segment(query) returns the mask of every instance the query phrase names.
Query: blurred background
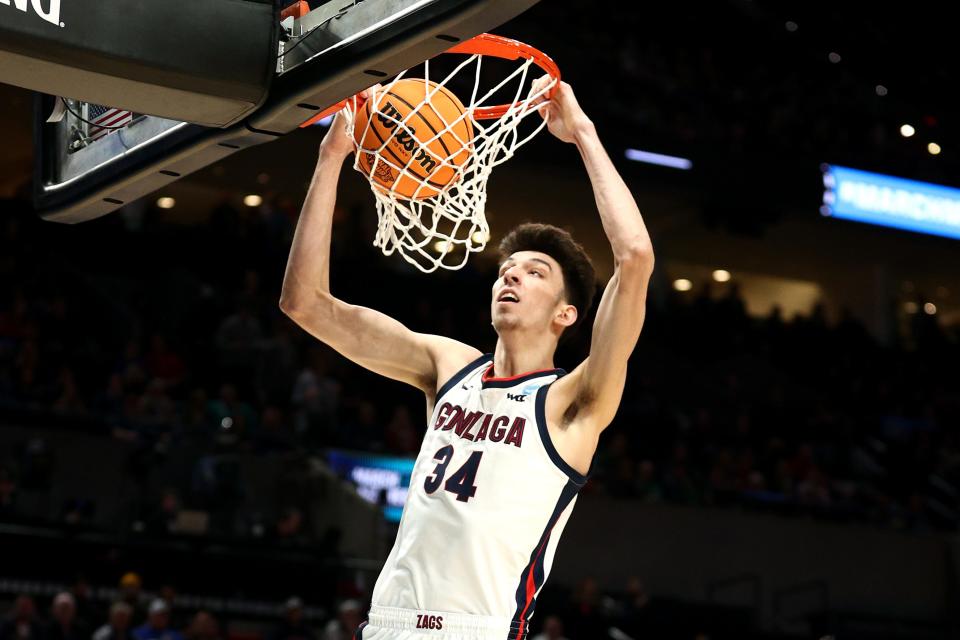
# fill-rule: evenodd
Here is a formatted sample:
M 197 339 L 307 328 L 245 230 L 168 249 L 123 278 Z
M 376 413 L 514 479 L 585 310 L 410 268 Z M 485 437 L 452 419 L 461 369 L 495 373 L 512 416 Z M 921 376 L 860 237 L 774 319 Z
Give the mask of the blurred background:
M 548 639 L 655 638 L 960 638 L 960 375 L 960 265 L 957 240 L 825 217 L 822 163 L 960 187 L 952 24 L 932 2 L 872 8 L 823 2 L 740 1 L 607 6 L 569 0 L 541 4 L 495 31 L 536 45 L 556 60 L 640 204 L 658 255 L 646 320 L 617 418 L 601 439 L 592 474 L 562 538 L 551 578 L 538 601 L 532 635 Z M 245 640 L 345 640 L 364 616 L 374 581 L 391 546 L 425 419 L 420 393 L 368 373 L 311 338 L 280 312 L 278 302 L 287 252 L 325 128 L 318 126 L 238 154 L 101 219 L 74 226 L 43 222 L 31 211 L 31 93 L 0 86 L 0 390 L 0 640 Z M 489 352 L 496 341 L 488 315 L 498 239 L 515 224 L 531 219 L 567 227 L 586 245 L 605 283 L 613 263 L 577 151 L 544 133 L 494 174 L 489 187 L 490 248 L 457 273 L 424 274 L 372 247 L 377 217 L 364 177 L 345 169 L 335 217 L 331 279 L 336 296 L 389 313 L 415 330 L 448 335 Z M 588 330 L 559 351 L 556 365 L 572 370 L 589 350 Z M 680 158 L 683 169 L 635 161 L 644 151 Z

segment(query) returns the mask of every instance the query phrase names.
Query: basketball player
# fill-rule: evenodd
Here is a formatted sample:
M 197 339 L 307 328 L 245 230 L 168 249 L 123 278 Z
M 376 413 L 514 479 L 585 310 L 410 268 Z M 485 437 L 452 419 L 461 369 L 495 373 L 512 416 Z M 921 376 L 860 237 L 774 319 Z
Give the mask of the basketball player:
M 582 111 L 569 84 L 561 83 L 553 99 L 539 106 L 553 136 L 578 148 L 592 184 L 601 221 L 611 246 L 615 269 L 598 306 L 589 357 L 568 374 L 553 365 L 558 341 L 588 313 L 594 288 L 594 269 L 581 247 L 564 231 L 548 225 L 522 225 L 506 236 L 500 245 L 502 263 L 492 287 L 490 310 L 498 340 L 493 355 L 446 337 L 415 332 L 379 312 L 343 302 L 330 292 L 329 278 L 331 227 L 339 171 L 354 148 L 339 117 L 321 145 L 318 163 L 299 220 L 286 269 L 280 308 L 304 329 L 362 367 L 420 389 L 426 396 L 428 420 L 395 543 L 375 585 L 369 615 L 354 636 L 361 640 L 453 638 L 525 639 L 537 596 L 550 571 L 558 539 L 588 474 L 600 434 L 614 418 L 624 387 L 628 358 L 637 342 L 644 319 L 647 288 L 654 262 L 650 239 L 634 199 L 603 148 L 591 121 Z

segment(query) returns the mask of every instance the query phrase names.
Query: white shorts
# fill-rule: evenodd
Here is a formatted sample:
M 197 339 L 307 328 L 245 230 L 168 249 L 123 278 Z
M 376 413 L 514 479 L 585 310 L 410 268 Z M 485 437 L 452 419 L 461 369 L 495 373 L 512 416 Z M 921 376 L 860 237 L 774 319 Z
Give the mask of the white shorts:
M 387 607 L 372 605 L 366 622 L 360 625 L 354 636 L 354 640 L 437 640 L 520 640 L 527 635 L 526 629 L 511 629 L 511 620 L 503 618 L 490 617 L 467 614 Z

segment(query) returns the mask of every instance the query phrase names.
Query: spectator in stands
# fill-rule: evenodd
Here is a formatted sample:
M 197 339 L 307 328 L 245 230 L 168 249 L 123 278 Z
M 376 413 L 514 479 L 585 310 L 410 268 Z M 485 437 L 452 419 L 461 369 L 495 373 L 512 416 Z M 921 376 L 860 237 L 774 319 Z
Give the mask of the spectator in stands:
M 119 584 L 121 600 L 125 602 L 131 607 L 131 624 L 138 625 L 146 619 L 147 612 L 143 596 L 141 591 L 142 587 L 142 582 L 140 576 L 133 572 L 128 572 L 122 576 Z
M 170 607 L 164 600 L 157 598 L 152 601 L 148 610 L 148 619 L 146 623 L 134 629 L 133 633 L 135 640 L 184 640 L 183 635 L 170 626 Z
M 74 582 L 70 589 L 75 601 L 77 614 L 77 618 L 81 620 L 89 628 L 103 617 L 103 610 L 94 600 L 91 596 L 91 588 L 89 582 L 81 574 Z
M 550 615 L 544 619 L 542 632 L 538 635 L 534 636 L 532 640 L 568 640 L 564 635 L 564 629 L 562 621 L 558 616 Z
M 325 347 L 317 345 L 311 347 L 308 353 L 308 365 L 298 373 L 291 396 L 291 402 L 296 411 L 295 418 L 295 427 L 298 434 L 309 444 L 315 446 L 327 446 L 334 436 L 341 386 L 329 373 L 329 353 Z
M 13 610 L 9 618 L 0 623 L 0 640 L 46 640 L 46 635 L 40 622 L 37 618 L 33 599 L 27 595 L 20 595 L 15 599 Z
M 283 509 L 277 522 L 275 529 L 275 538 L 278 543 L 286 545 L 304 545 L 308 540 L 303 528 L 303 514 L 298 508 L 290 506 Z
M 128 391 L 138 392 L 142 390 L 147 378 L 146 370 L 141 351 L 140 340 L 135 337 L 128 340 L 122 356 L 114 369 L 121 377 L 124 389 Z
M 206 611 L 201 610 L 196 613 L 185 631 L 185 640 L 221 640 L 221 635 L 219 623 L 213 615 Z
M 349 599 L 344 601 L 339 605 L 338 610 L 337 617 L 331 620 L 325 625 L 321 640 L 350 640 L 362 620 L 362 604 L 357 600 Z
M 258 374 L 258 387 L 267 403 L 287 405 L 294 386 L 302 350 L 298 342 L 300 328 L 282 313 L 273 319 L 271 335 L 264 340 L 264 351 Z
M 56 594 L 51 608 L 52 620 L 46 634 L 46 640 L 88 640 L 90 633 L 85 623 L 76 617 L 76 604 L 73 595 L 67 591 Z
M 118 601 L 112 604 L 110 609 L 108 622 L 97 629 L 92 636 L 92 640 L 135 640 L 132 630 L 133 607 L 125 601 Z
M 93 404 L 94 411 L 98 412 L 112 424 L 122 424 L 128 413 L 127 402 L 133 403 L 133 399 L 125 391 L 123 378 L 120 373 L 114 373 L 109 376 L 106 384 L 98 394 Z
M 594 577 L 585 577 L 578 585 L 574 594 L 570 615 L 568 619 L 571 635 L 574 639 L 601 638 L 606 636 L 606 625 L 601 607 L 601 598 L 598 583 Z
M 418 452 L 420 447 L 420 437 L 413 422 L 409 409 L 404 405 L 399 405 L 394 408 L 393 414 L 385 428 L 384 438 L 389 452 L 394 454 L 407 456 L 411 455 L 415 456 Z
M 637 465 L 637 471 L 634 489 L 634 494 L 636 498 L 645 503 L 656 503 L 661 501 L 662 497 L 662 491 L 656 477 L 656 468 L 654 463 L 647 459 L 643 459 Z
M 175 587 L 169 584 L 163 584 L 158 591 L 158 597 L 168 604 L 170 612 L 170 626 L 176 629 L 182 629 L 186 628 L 191 620 L 186 613 L 177 609 L 176 602 L 177 595 Z
M 627 634 L 636 637 L 643 637 L 649 634 L 644 631 L 650 627 L 650 598 L 645 585 L 638 576 L 630 576 L 620 604 L 620 623 Z
M 39 346 L 35 338 L 29 337 L 22 341 L 14 363 L 13 391 L 16 398 L 27 406 L 35 406 L 41 404 L 44 400 L 44 391 L 41 379 L 43 375 Z
M 296 443 L 286 418 L 282 409 L 274 405 L 269 405 L 264 408 L 254 437 L 255 449 L 258 453 L 264 453 L 276 451 L 287 451 L 296 448 Z
M 60 520 L 68 525 L 74 526 L 87 524 L 92 524 L 96 510 L 96 502 L 90 498 L 82 496 L 69 496 L 64 502 L 61 508 Z
M 303 616 L 303 601 L 298 597 L 292 597 L 286 600 L 283 620 L 279 623 L 270 636 L 269 640 L 315 640 L 315 633 L 304 623 Z
M 370 451 L 383 451 L 384 430 L 379 418 L 376 404 L 366 399 L 361 399 L 356 406 L 355 415 L 347 418 L 338 433 L 338 439 L 344 444 L 350 447 Z
M 155 534 L 166 534 L 173 531 L 181 505 L 179 497 L 177 493 L 174 489 L 168 487 L 162 491 L 159 501 L 145 516 L 145 522 L 146 530 Z M 172 605 L 172 601 L 168 601 L 168 604 Z
M 253 303 L 249 298 L 240 299 L 237 312 L 225 318 L 216 331 L 215 340 L 218 351 L 218 357 L 222 370 L 233 379 L 251 379 L 255 374 L 255 370 L 259 355 L 263 347 L 263 333 L 260 320 L 254 312 Z
M 57 380 L 52 393 L 53 400 L 51 407 L 55 412 L 67 414 L 80 414 L 86 412 L 87 407 L 78 389 L 75 372 L 71 367 L 65 365 L 58 368 Z
M 176 418 L 176 406 L 167 391 L 167 382 L 161 378 L 152 378 L 149 382 L 145 392 L 141 397 L 135 409 L 136 422 L 147 425 L 169 428 L 174 422 Z
M 45 492 L 49 491 L 52 485 L 55 463 L 55 454 L 48 442 L 41 437 L 37 436 L 30 439 L 19 447 L 19 483 L 20 489 L 26 491 Z
M 171 388 L 176 388 L 184 378 L 186 372 L 185 365 L 181 356 L 169 348 L 166 338 L 163 334 L 157 333 L 150 336 L 150 347 L 145 359 L 146 370 L 153 378 L 162 380 Z
M 240 397 L 237 387 L 232 384 L 223 384 L 220 388 L 219 396 L 208 404 L 209 415 L 214 426 L 219 427 L 216 431 L 216 441 L 220 448 L 230 450 L 238 444 L 240 439 L 244 438 L 255 425 L 256 415 L 250 405 Z

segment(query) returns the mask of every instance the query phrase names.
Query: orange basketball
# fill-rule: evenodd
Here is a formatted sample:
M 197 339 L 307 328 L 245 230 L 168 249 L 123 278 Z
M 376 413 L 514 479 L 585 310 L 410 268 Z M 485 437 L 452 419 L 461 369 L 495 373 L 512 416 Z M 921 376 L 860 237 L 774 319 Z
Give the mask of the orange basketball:
M 354 126 L 354 138 L 358 146 L 358 165 L 377 185 L 409 200 L 433 197 L 459 178 L 458 168 L 469 159 L 473 128 L 469 117 L 461 117 L 465 110 L 458 98 L 445 88 L 421 79 L 405 79 L 397 82 L 366 102 L 356 115 Z M 425 102 L 428 92 L 432 94 L 429 102 Z

